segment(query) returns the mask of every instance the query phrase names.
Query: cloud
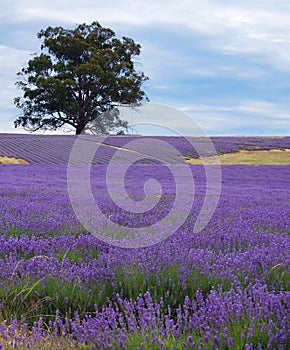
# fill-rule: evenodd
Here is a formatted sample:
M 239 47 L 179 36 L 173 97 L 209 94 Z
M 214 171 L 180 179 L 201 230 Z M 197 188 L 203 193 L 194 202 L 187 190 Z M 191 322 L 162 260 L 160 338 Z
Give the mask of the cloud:
M 0 45 L 0 69 L 2 70 L 1 75 L 7 73 L 5 74 L 9 74 L 11 71 L 16 69 L 20 70 L 22 65 L 25 63 L 30 55 L 30 52 L 23 50 L 21 50 L 2 45 Z
M 24 50 L 19 50 L 6 46 L 0 45 L 0 97 L 1 95 L 0 104 L 0 108 L 6 108 L 11 107 L 13 97 L 15 97 L 18 92 L 16 87 L 14 83 L 16 82 L 16 73 L 21 70 L 22 66 L 26 63 L 30 53 Z
M 30 53 L 37 51 L 40 43 L 36 37 L 36 32 L 49 25 L 72 27 L 77 23 L 89 23 L 97 19 L 104 26 L 110 27 L 115 30 L 118 36 L 127 35 L 143 45 L 138 68 L 151 78 L 144 88 L 152 102 L 165 103 L 190 110 L 204 125 L 211 134 L 226 132 L 245 132 L 251 124 L 257 134 L 259 130 L 272 130 L 278 133 L 289 132 L 289 83 L 287 77 L 290 67 L 290 23 L 289 19 L 290 5 L 288 1 L 245 0 L 240 2 L 221 0 L 173 0 L 145 1 L 137 0 L 111 1 L 90 0 L 78 1 L 11 0 L 0 5 L 0 112 L 7 120 L 18 111 L 13 107 L 13 98 L 19 93 L 14 86 L 16 78 L 15 74 L 26 64 Z
M 15 85 L 17 79 L 16 74 L 25 64 L 31 55 L 28 51 L 16 49 L 8 46 L 0 45 L 0 103 L 1 125 L 1 132 L 15 132 L 13 124 L 15 117 L 19 112 L 12 102 L 14 98 L 19 95 L 19 91 Z
M 290 135 L 290 101 L 286 104 L 282 105 L 278 103 L 272 103 L 253 99 L 251 100 L 239 100 L 235 101 L 221 100 L 209 102 L 202 104 L 194 104 L 186 106 L 181 109 L 188 114 L 202 125 L 209 135 L 283 135 Z
M 290 131 L 290 126 L 289 121 L 290 115 L 289 111 L 290 103 L 284 108 L 277 104 L 258 100 L 250 100 L 236 101 L 221 100 L 183 106 L 158 103 L 150 103 L 142 107 L 134 109 L 123 108 L 121 111 L 121 117 L 129 121 L 133 126 L 136 131 L 142 134 L 149 134 L 197 136 L 213 135 L 217 136 L 224 135 L 289 135 Z
M 150 30 L 151 25 L 156 28 L 163 26 L 164 30 L 170 32 L 173 27 L 177 34 L 187 33 L 193 37 L 200 36 L 204 41 L 207 48 L 225 55 L 252 55 L 253 59 L 261 61 L 278 69 L 290 70 L 290 38 L 289 5 L 282 1 L 246 1 L 242 3 L 224 1 L 194 0 L 181 0 L 177 2 L 172 0 L 146 1 L 127 0 L 122 2 L 112 0 L 107 2 L 86 0 L 81 3 L 67 0 L 59 1 L 53 0 L 49 1 L 24 0 L 20 1 L 11 1 L 2 6 L 2 18 L 13 17 L 14 22 L 65 23 L 77 23 L 98 20 L 105 26 L 117 27 L 124 25 L 131 27 L 146 27 Z M 171 46 L 174 50 L 174 42 Z

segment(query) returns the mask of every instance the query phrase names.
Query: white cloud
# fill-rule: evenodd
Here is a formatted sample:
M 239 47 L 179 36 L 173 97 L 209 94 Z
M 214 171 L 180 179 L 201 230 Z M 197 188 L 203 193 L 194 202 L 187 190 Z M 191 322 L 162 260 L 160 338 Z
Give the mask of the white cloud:
M 16 87 L 15 83 L 17 79 L 16 74 L 26 63 L 30 56 L 29 52 L 22 50 L 17 50 L 17 49 L 1 45 L 0 46 L 0 97 L 0 108 L 8 108 L 13 106 L 13 99 L 19 92 Z
M 170 135 L 189 135 L 193 136 L 220 135 L 244 135 L 248 134 L 257 135 L 286 135 L 290 133 L 290 114 L 289 110 L 290 102 L 288 106 L 279 106 L 278 104 L 257 100 L 234 101 L 229 105 L 228 101 L 225 100 L 221 101 L 214 101 L 196 104 L 192 104 L 184 107 L 178 106 L 151 103 L 143 107 L 133 110 L 125 108 L 121 112 L 121 116 L 132 124 L 137 131 L 142 133 L 147 130 L 147 133 Z M 253 127 L 251 133 L 248 129 Z
M 0 45 L 0 69 L 3 71 L 0 73 L 8 73 L 15 70 L 16 69 L 20 70 L 23 64 L 26 62 L 30 55 L 30 52 L 24 50 L 20 50 L 10 47 L 2 45 Z
M 264 91 L 261 86 L 257 85 L 260 90 L 259 96 L 240 96 L 239 86 L 242 81 L 264 84 L 266 80 L 280 84 L 274 80 L 275 72 L 290 72 L 290 2 L 275 0 L 270 1 L 248 0 L 241 1 L 187 0 L 160 0 L 156 1 L 126 0 L 110 0 L 106 2 L 98 0 L 83 0 L 82 2 L 70 0 L 57 1 L 33 0 L 12 0 L 0 4 L 1 20 L 14 24 L 19 37 L 29 38 L 31 34 L 31 41 L 24 41 L 28 51 L 17 49 L 19 42 L 9 44 L 4 40 L 9 33 L 1 32 L 0 37 L 0 108 L 7 114 L 7 108 L 12 108 L 12 100 L 18 93 L 14 84 L 16 78 L 15 74 L 24 66 L 29 58 L 29 54 L 34 48 L 35 32 L 31 33 L 33 23 L 37 23 L 41 26 L 54 25 L 72 26 L 77 23 L 99 21 L 104 26 L 112 27 L 116 31 L 130 31 L 132 37 L 139 36 L 142 40 L 141 68 L 150 78 L 149 85 L 160 94 L 149 98 L 153 100 L 163 99 L 172 104 L 176 103 L 181 108 L 185 106 L 200 120 L 208 131 L 213 133 L 217 130 L 235 130 L 246 123 L 251 123 L 271 128 L 271 122 L 290 133 L 288 124 L 290 106 L 286 100 L 287 88 L 287 76 L 281 81 L 281 86 L 285 86 L 285 95 L 281 96 L 276 95 L 273 87 L 273 103 L 267 102 L 267 96 L 262 96 Z M 237 97 L 235 102 L 221 95 L 220 100 L 212 101 L 205 96 L 197 103 L 187 100 L 179 89 L 183 82 L 190 79 L 194 89 L 195 79 L 207 81 L 209 95 L 214 89 L 219 90 L 217 82 L 222 78 L 233 79 Z M 161 27 L 163 38 L 159 37 Z M 166 42 L 162 41 L 167 32 Z M 255 93 L 253 89 L 249 94 Z
M 183 111 L 187 113 L 200 123 L 209 134 L 210 135 L 229 135 L 233 133 L 236 135 L 240 135 L 249 134 L 248 128 L 252 127 L 253 130 L 252 135 L 257 135 L 261 134 L 268 135 L 289 135 L 290 131 L 290 102 L 287 104 L 272 103 L 260 100 L 252 100 L 234 101 L 230 102 L 226 100 L 221 100 L 217 101 L 208 101 L 203 104 L 193 104 L 182 108 Z
M 146 1 L 127 0 L 122 2 L 115 0 L 105 2 L 85 0 L 81 2 L 65 0 L 61 1 L 53 0 L 49 1 L 24 0 L 10 2 L 2 6 L 4 14 L 18 20 L 34 21 L 38 20 L 65 23 L 77 23 L 98 20 L 104 25 L 116 26 L 122 23 L 127 25 L 142 26 L 159 25 L 180 27 L 183 31 L 187 29 L 193 33 L 207 36 L 206 40 L 209 47 L 225 54 L 235 55 L 240 54 L 252 54 L 261 55 L 265 62 L 272 65 L 277 69 L 290 69 L 290 32 L 289 9 L 286 2 L 268 1 L 235 2 L 207 0 L 181 0 L 177 2 L 172 0 Z

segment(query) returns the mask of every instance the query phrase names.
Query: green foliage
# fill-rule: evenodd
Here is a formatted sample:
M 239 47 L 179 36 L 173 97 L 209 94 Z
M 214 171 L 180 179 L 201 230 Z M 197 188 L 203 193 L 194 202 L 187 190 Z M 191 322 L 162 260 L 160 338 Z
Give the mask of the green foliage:
M 123 298 L 136 299 L 139 295 L 149 291 L 154 300 L 159 303 L 163 299 L 164 311 L 169 304 L 172 311 L 171 317 L 174 317 L 178 307 L 183 304 L 187 295 L 193 298 L 198 288 L 206 295 L 213 288 L 222 287 L 224 291 L 229 289 L 232 281 L 224 280 L 193 270 L 188 275 L 186 281 L 186 289 L 184 284 L 179 284 L 181 272 L 176 263 L 155 274 L 147 274 L 139 268 L 125 268 L 117 271 L 113 282 L 106 279 L 92 283 L 74 280 L 69 282 L 64 280 L 60 281 L 58 277 L 24 281 L 20 284 L 11 282 L 6 288 L 0 289 L 0 302 L 2 306 L 0 310 L 0 322 L 11 317 L 24 318 L 31 326 L 43 314 L 44 325 L 54 317 L 56 310 L 59 310 L 61 318 L 72 318 L 77 310 L 81 318 L 95 311 L 95 306 L 99 309 L 115 298 L 115 293 L 120 294 Z M 184 330 L 183 334 L 176 339 L 173 334 L 161 339 L 157 328 L 145 333 L 128 333 L 124 342 L 126 349 L 160 349 L 160 343 L 167 349 L 185 349 L 185 344 L 190 348 L 193 341 L 196 345 L 196 349 L 200 346 L 211 348 L 218 346 L 214 343 L 215 333 L 210 331 L 200 333 L 200 329 Z M 268 325 L 269 319 L 264 319 L 253 321 L 250 317 L 239 320 L 233 318 L 227 323 L 222 325 L 222 332 L 215 340 L 219 342 L 222 349 L 244 349 L 246 344 L 253 344 L 255 349 L 259 344 L 264 347 L 269 342 Z M 86 258 L 81 251 L 73 250 L 65 253 L 58 253 L 57 257 L 62 260 L 68 259 L 72 262 L 78 263 Z M 70 343 L 70 339 L 65 339 L 60 337 L 52 341 L 49 348 L 57 349 L 60 345 L 68 349 L 74 347 L 73 343 Z M 274 267 L 269 273 L 278 274 L 275 279 L 284 277 L 282 266 Z M 89 349 L 92 344 L 82 344 L 78 348 Z M 92 258 L 98 259 L 98 252 L 92 252 Z M 119 344 L 114 344 L 114 349 L 122 349 Z M 39 344 L 38 348 L 47 349 L 46 345 Z
M 289 269 L 287 269 L 285 265 L 280 263 L 271 268 L 268 272 L 266 276 L 266 282 L 268 286 L 276 291 L 285 290 L 289 290 L 290 284 L 290 274 Z
M 130 270 L 117 270 L 114 282 L 104 279 L 100 281 L 89 282 L 78 280 L 66 281 L 57 277 L 49 277 L 37 280 L 27 278 L 20 283 L 11 281 L 6 287 L 0 290 L 0 302 L 2 306 L 0 316 L 0 321 L 14 316 L 18 319 L 25 317 L 29 324 L 37 320 L 41 313 L 46 320 L 50 320 L 58 309 L 62 318 L 66 316 L 73 317 L 76 310 L 82 318 L 87 314 L 95 312 L 95 306 L 100 308 L 108 303 L 108 300 L 114 300 L 116 293 L 127 299 L 136 299 L 141 294 L 145 294 L 148 290 L 156 302 L 160 302 L 161 298 L 164 300 L 164 312 L 169 304 L 172 309 L 173 315 L 178 307 L 184 303 L 185 297 L 189 295 L 193 297 L 197 289 L 201 289 L 204 293 L 208 293 L 214 285 L 216 287 L 222 283 L 221 279 L 213 278 L 194 270 L 188 277 L 186 286 L 179 283 L 179 276 L 180 272 L 176 264 L 174 264 L 158 274 L 147 275 L 138 268 L 134 268 Z M 63 253 L 56 253 L 56 257 L 62 261 L 69 259 L 71 263 L 82 263 L 89 255 L 89 259 L 98 259 L 98 251 L 92 251 L 88 254 L 80 250 L 73 250 Z M 222 286 L 227 290 L 230 285 L 230 281 L 224 281 Z
M 156 302 L 160 302 L 161 297 L 163 299 L 165 310 L 168 304 L 174 310 L 184 303 L 185 297 L 189 296 L 193 297 L 198 289 L 202 291 L 205 296 L 208 294 L 213 287 L 217 288 L 222 285 L 224 291 L 229 290 L 231 285 L 231 280 L 223 280 L 220 278 L 209 276 L 197 270 L 192 270 L 187 276 L 184 283 L 181 283 L 180 278 L 180 271 L 177 264 L 172 264 L 156 275 L 152 273 L 148 274 L 137 267 L 132 269 L 120 270 L 116 273 L 117 286 L 115 286 L 116 291 L 124 298 L 131 299 L 137 299 L 139 294 L 144 294 L 149 291 L 151 296 Z
M 14 123 L 16 127 L 21 126 L 33 131 L 40 129 L 49 129 L 54 130 L 67 124 L 75 128 L 77 134 L 81 133 L 89 122 L 94 121 L 92 128 L 96 133 L 107 133 L 117 128 L 123 128 L 127 126 L 127 122 L 120 119 L 117 106 L 135 106 L 141 103 L 145 95 L 140 86 L 148 79 L 143 72 L 136 72 L 133 59 L 140 54 L 141 47 L 130 38 L 124 37 L 120 40 L 115 37 L 115 33 L 111 29 L 102 27 L 98 22 L 94 22 L 90 25 L 84 24 L 79 25 L 73 30 L 58 27 L 41 30 L 38 34 L 38 38 L 42 40 L 41 49 L 42 53 L 29 60 L 28 65 L 18 73 L 19 80 L 16 84 L 24 91 L 23 98 L 19 97 L 15 98 L 15 105 L 23 111 L 23 115 L 18 117 Z
M 62 261 L 66 258 L 70 260 L 70 262 L 73 262 L 77 264 L 84 261 L 94 260 L 98 260 L 99 254 L 98 250 L 96 249 L 88 249 L 83 247 L 79 247 L 74 249 L 68 250 L 65 252 L 59 252 L 55 253 L 55 257 Z
M 257 320 L 253 323 L 249 318 L 242 321 L 222 325 L 221 332 L 222 336 L 220 335 L 214 340 L 215 332 L 205 332 L 202 336 L 198 329 L 194 329 L 190 332 L 186 332 L 181 336 L 177 338 L 172 335 L 168 335 L 162 340 L 158 333 L 158 329 L 149 333 L 132 333 L 127 336 L 127 340 L 124 344 L 126 349 L 131 350 L 140 348 L 144 350 L 151 350 L 168 349 L 179 350 L 188 348 L 189 349 L 196 349 L 200 348 L 205 349 L 236 349 L 241 350 L 246 348 L 246 344 L 252 344 L 254 350 L 260 347 L 266 348 L 269 341 L 268 326 L 269 320 Z M 123 348 L 118 343 L 114 344 L 114 349 L 118 350 Z M 276 344 L 272 345 L 274 350 Z M 216 342 L 220 343 L 218 346 Z
M 51 320 L 55 315 L 58 309 L 63 320 L 66 316 L 73 318 L 76 311 L 83 317 L 90 313 L 94 313 L 96 306 L 100 307 L 106 304 L 108 295 L 113 296 L 113 288 L 111 284 L 105 281 L 101 281 L 93 284 L 86 284 L 81 281 L 74 280 L 69 282 L 64 281 L 60 282 L 58 277 L 35 280 L 27 279 L 19 284 L 14 282 L 8 287 L 0 289 L 0 301 L 2 306 L 0 310 L 0 321 L 14 317 L 18 319 L 24 318 L 31 325 L 38 320 L 41 314 L 45 322 Z

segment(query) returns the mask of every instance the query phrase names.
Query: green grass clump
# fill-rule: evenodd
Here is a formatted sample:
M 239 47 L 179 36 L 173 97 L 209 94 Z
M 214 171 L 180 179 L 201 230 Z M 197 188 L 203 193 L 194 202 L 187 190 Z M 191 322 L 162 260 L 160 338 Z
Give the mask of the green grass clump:
M 160 350 L 160 348 L 177 350 L 186 349 L 197 349 L 200 347 L 203 349 L 219 349 L 226 350 L 230 349 L 241 350 L 245 349 L 247 344 L 252 345 L 254 349 L 259 348 L 266 349 L 269 342 L 269 334 L 268 330 L 269 326 L 269 320 L 260 319 L 254 322 L 249 319 L 240 321 L 222 325 L 218 336 L 212 331 L 210 329 L 201 333 L 200 330 L 193 330 L 190 332 L 184 332 L 183 335 L 177 338 L 173 335 L 169 335 L 162 339 L 159 334 L 157 329 L 149 333 L 132 333 L 127 335 L 127 341 L 124 341 L 123 344 L 127 350 L 134 350 L 139 348 L 143 350 Z M 112 347 L 117 350 L 125 348 L 116 343 Z M 274 343 L 272 348 L 279 348 L 279 344 Z M 290 347 L 290 339 L 286 345 L 286 349 Z
M 139 295 L 149 292 L 154 301 L 159 303 L 162 298 L 165 310 L 169 304 L 173 311 L 183 304 L 186 297 L 189 296 L 193 298 L 198 290 L 201 290 L 205 297 L 213 288 L 221 287 L 223 291 L 228 291 L 231 286 L 231 280 L 207 275 L 207 274 L 197 270 L 192 270 L 182 283 L 180 270 L 176 263 L 172 265 L 167 267 L 162 271 L 156 274 L 151 273 L 147 275 L 146 271 L 141 271 L 138 267 L 117 271 L 116 278 L 117 284 L 114 288 L 122 298 L 136 300 Z
M 0 322 L 11 318 L 12 317 L 19 319 L 23 318 L 31 325 L 38 320 L 41 314 L 45 322 L 47 322 L 55 317 L 56 311 L 59 310 L 60 316 L 64 319 L 65 317 L 74 318 L 75 312 L 78 312 L 81 317 L 95 312 L 96 307 L 100 307 L 106 304 L 108 295 L 113 296 L 113 288 L 111 284 L 104 281 L 94 284 L 92 283 L 84 284 L 80 281 L 74 280 L 70 282 L 60 281 L 60 278 L 54 278 L 40 279 L 36 281 L 27 279 L 19 284 L 12 284 L 0 290 L 0 302 L 2 306 L 0 309 Z
M 20 283 L 12 282 L 0 290 L 0 301 L 2 305 L 0 312 L 0 321 L 14 317 L 19 319 L 23 316 L 29 324 L 33 324 L 42 314 L 45 320 L 51 319 L 58 309 L 63 320 L 66 317 L 73 318 L 76 311 L 82 317 L 88 314 L 94 313 L 96 308 L 100 308 L 105 305 L 110 301 L 114 301 L 117 293 L 123 298 L 136 300 L 140 294 L 144 294 L 149 291 L 154 301 L 159 302 L 163 298 L 164 306 L 164 312 L 169 304 L 174 313 L 178 307 L 183 304 L 186 296 L 194 297 L 195 293 L 199 289 L 206 295 L 213 288 L 222 285 L 223 290 L 229 290 L 231 285 L 231 281 L 209 276 L 198 271 L 193 271 L 189 274 L 185 283 L 180 284 L 180 271 L 177 264 L 168 267 L 158 274 L 148 274 L 138 268 L 133 268 L 129 270 L 120 270 L 116 271 L 116 275 L 111 279 L 104 278 L 99 281 L 85 281 L 75 279 L 71 281 L 62 280 L 59 276 L 35 280 L 27 278 Z M 80 256 L 79 251 L 70 251 L 59 255 L 62 259 L 67 258 L 76 263 L 86 256 Z M 95 252 L 95 257 L 97 257 L 97 252 Z

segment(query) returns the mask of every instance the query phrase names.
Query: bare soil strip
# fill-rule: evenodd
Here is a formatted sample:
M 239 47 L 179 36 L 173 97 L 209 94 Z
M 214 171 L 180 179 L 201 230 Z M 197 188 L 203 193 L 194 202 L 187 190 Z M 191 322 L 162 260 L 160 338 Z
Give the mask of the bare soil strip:
M 280 165 L 285 165 L 290 164 L 290 149 L 283 149 L 285 150 L 277 149 L 273 149 L 271 150 L 259 150 L 255 151 L 241 150 L 237 152 L 229 153 L 220 155 L 217 157 L 205 157 L 204 159 L 198 158 L 185 158 L 185 161 L 190 164 L 204 164 L 202 163 L 211 164 L 209 163 L 216 164 L 218 159 L 220 164 L 243 164 Z
M 25 160 L 21 158 L 17 158 L 4 156 L 0 156 L 0 164 L 28 164 L 30 163 Z
M 130 152 L 139 153 L 141 153 L 135 150 L 122 147 L 118 146 L 116 146 L 100 142 L 94 142 L 103 146 L 104 146 L 116 149 Z

